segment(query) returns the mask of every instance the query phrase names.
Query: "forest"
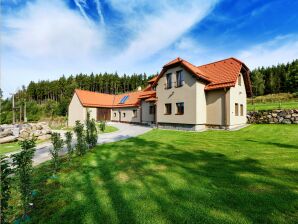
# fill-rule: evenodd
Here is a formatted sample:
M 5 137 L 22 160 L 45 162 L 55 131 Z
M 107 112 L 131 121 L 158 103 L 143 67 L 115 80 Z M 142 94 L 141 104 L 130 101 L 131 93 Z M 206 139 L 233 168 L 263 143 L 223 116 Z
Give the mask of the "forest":
M 136 90 L 138 86 L 145 87 L 148 80 L 155 75 L 139 74 L 126 75 L 120 76 L 116 73 L 92 74 L 82 74 L 72 75 L 68 77 L 63 76 L 56 80 L 42 80 L 37 82 L 31 81 L 28 86 L 23 86 L 15 95 L 15 99 L 17 110 L 22 109 L 26 103 L 28 121 L 36 121 L 43 117 L 66 116 L 69 103 L 76 88 L 104 93 L 116 94 Z M 251 71 L 251 78 L 254 97 L 267 94 L 280 93 L 298 93 L 298 59 L 290 63 L 267 67 L 261 67 Z M 12 99 L 2 99 L 1 118 L 0 123 L 12 123 Z M 18 114 L 17 118 L 23 120 L 22 114 Z

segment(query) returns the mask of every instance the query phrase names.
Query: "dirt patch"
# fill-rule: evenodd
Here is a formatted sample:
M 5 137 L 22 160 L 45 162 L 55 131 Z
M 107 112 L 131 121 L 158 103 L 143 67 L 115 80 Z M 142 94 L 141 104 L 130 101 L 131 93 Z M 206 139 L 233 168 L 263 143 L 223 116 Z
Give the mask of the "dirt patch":
M 129 177 L 127 174 L 128 173 L 123 172 L 119 172 L 116 177 L 116 178 L 119 182 L 124 183 L 128 181 L 129 181 L 130 178 Z

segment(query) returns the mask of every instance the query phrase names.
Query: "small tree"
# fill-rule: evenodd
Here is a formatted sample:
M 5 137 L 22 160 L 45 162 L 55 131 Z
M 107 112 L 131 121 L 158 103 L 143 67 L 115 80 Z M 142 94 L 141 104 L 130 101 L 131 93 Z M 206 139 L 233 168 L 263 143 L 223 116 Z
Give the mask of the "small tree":
M 91 146 L 92 138 L 91 127 L 90 112 L 87 108 L 87 115 L 85 123 L 86 127 L 86 141 L 88 145 L 89 149 Z
M 106 121 L 102 120 L 104 121 L 100 121 L 100 123 L 99 127 L 101 132 L 104 132 L 106 128 Z
M 84 132 L 84 125 L 79 122 L 81 121 L 76 121 L 76 126 L 75 124 L 74 131 L 75 133 L 77 138 L 76 151 L 78 155 L 82 155 L 85 154 L 88 146 L 87 147 L 86 138 Z
M 7 158 L 8 157 L 2 156 L 0 156 L 1 178 L 0 177 L 1 182 L 0 197 L 1 202 L 0 223 L 2 223 L 4 224 L 9 222 L 6 219 L 6 215 L 9 208 L 8 201 L 10 197 L 11 177 L 11 175 L 13 171 Z
M 91 134 L 90 140 L 90 144 L 91 148 L 95 147 L 97 143 L 98 137 L 97 129 L 96 127 L 96 123 L 94 119 L 92 119 L 90 123 L 90 136 Z
M 14 154 L 11 157 L 13 161 L 13 165 L 15 166 L 16 173 L 18 178 L 18 182 L 19 182 L 18 186 L 20 190 L 23 210 L 23 219 L 26 217 L 29 209 L 29 204 L 32 198 L 32 170 L 33 172 L 32 160 L 34 155 L 36 142 L 35 144 L 36 139 L 27 139 L 22 141 L 21 142 L 20 140 L 21 152 Z
M 53 163 L 54 169 L 54 173 L 56 173 L 58 169 L 59 165 L 59 150 L 60 152 L 63 146 L 63 140 L 61 138 L 60 133 L 54 133 L 56 132 L 52 133 L 51 140 L 53 146 L 54 147 L 49 149 L 49 150 L 52 156 Z
M 70 160 L 73 154 L 72 139 L 73 135 L 71 131 L 69 131 L 65 133 L 65 137 L 66 139 L 65 141 L 67 148 L 69 160 Z

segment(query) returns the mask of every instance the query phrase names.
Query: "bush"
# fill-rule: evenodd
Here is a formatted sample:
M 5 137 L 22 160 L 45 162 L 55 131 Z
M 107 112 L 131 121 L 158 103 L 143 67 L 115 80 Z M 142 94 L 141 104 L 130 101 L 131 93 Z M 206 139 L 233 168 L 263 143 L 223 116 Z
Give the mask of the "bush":
M 0 190 L 1 209 L 0 218 L 1 222 L 0 223 L 4 223 L 2 224 L 8 223 L 6 219 L 6 215 L 8 211 L 9 207 L 8 205 L 8 201 L 10 197 L 11 178 L 12 170 L 10 166 L 10 164 L 7 157 L 3 156 L 0 156 L 1 177 L 1 186 Z
M 34 139 L 28 139 L 26 140 L 20 141 L 21 151 L 21 152 L 14 154 L 11 157 L 13 162 L 13 166 L 15 166 L 16 176 L 17 174 L 18 180 L 18 186 L 20 190 L 23 212 L 23 217 L 21 218 L 25 219 L 27 215 L 29 208 L 29 204 L 32 198 L 32 172 L 33 170 L 32 161 L 34 154 L 35 150 L 36 140 Z
M 91 112 L 87 111 L 86 128 L 86 140 L 89 147 L 90 148 L 92 148 L 96 146 L 98 137 L 96 125 L 96 123 L 94 119 L 90 120 L 90 113 Z
M 60 133 L 52 133 L 51 140 L 53 147 L 54 148 L 50 148 L 50 152 L 52 156 L 53 163 L 54 169 L 54 173 L 56 173 L 58 169 L 59 165 L 59 150 L 60 152 L 63 146 L 63 140 L 61 138 Z
M 76 135 L 77 138 L 76 151 L 78 155 L 82 155 L 86 153 L 88 147 L 86 141 L 86 139 L 84 131 L 84 125 L 79 122 L 81 121 L 76 121 L 75 128 L 74 126 L 74 131 Z
M 73 154 L 72 139 L 73 135 L 71 131 L 69 131 L 65 133 L 65 137 L 66 139 L 65 141 L 67 148 L 69 160 L 70 160 Z
M 101 132 L 104 132 L 106 128 L 106 121 L 100 121 L 99 127 Z

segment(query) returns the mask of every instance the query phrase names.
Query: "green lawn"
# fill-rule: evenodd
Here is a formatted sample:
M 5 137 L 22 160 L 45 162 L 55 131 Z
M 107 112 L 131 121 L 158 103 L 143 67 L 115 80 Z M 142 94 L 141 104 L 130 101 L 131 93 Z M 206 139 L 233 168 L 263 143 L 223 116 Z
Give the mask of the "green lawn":
M 106 125 L 105 131 L 103 132 L 100 131 L 100 133 L 109 133 L 114 132 L 119 130 L 119 129 L 113 126 Z M 98 126 L 99 128 L 99 123 Z
M 31 214 L 31 223 L 175 223 L 298 223 L 298 125 L 252 125 L 239 131 L 210 131 L 201 133 L 154 130 L 141 136 L 114 143 L 101 145 L 81 158 L 76 157 L 71 163 L 64 162 L 63 167 L 59 173 L 57 179 L 50 178 L 51 173 L 49 163 L 44 164 L 35 171 L 34 187 L 38 193 L 34 200 L 34 208 Z M 18 205 L 18 199 L 14 198 L 13 202 Z M 11 213 L 18 214 L 17 208 Z
M 248 111 L 261 110 L 265 110 L 282 109 L 298 109 L 298 101 L 293 100 L 291 101 L 273 102 L 256 103 L 255 102 L 253 106 L 250 101 L 250 103 L 247 103 L 247 109 Z
M 0 145 L 0 155 L 7 153 L 12 152 L 19 150 L 20 150 L 20 147 L 17 141 L 16 142 L 1 144 Z M 38 140 L 37 143 L 38 144 L 48 141 L 51 141 L 49 140 Z

